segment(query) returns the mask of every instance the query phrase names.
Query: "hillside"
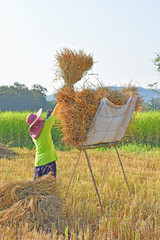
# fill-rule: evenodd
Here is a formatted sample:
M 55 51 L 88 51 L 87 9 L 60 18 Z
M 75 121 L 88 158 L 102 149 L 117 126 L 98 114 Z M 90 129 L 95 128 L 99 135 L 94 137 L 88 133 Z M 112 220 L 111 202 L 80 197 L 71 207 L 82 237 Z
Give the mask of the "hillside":
M 143 95 L 144 101 L 145 103 L 150 101 L 152 99 L 150 98 L 154 98 L 156 95 L 156 94 L 153 90 L 145 88 L 139 87 L 138 88 L 139 92 L 142 97 Z M 55 94 L 50 94 L 52 95 L 47 95 L 46 98 L 47 101 L 51 101 L 55 100 L 54 95 Z M 112 87 L 115 88 L 119 89 L 121 87 Z M 160 89 L 157 89 L 158 92 L 160 92 Z
M 144 102 L 147 102 L 151 100 L 152 97 L 153 99 L 156 95 L 156 94 L 153 90 L 139 87 L 138 89 L 140 94 L 143 96 L 144 100 Z M 160 89 L 157 89 L 158 92 L 160 92 Z

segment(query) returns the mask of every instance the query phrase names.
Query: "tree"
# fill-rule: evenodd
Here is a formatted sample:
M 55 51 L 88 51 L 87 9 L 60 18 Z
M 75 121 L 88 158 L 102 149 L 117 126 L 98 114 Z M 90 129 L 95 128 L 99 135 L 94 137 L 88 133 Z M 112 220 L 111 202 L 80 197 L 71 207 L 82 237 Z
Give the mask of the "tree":
M 154 65 L 157 67 L 157 71 L 160 72 L 160 52 L 159 55 L 158 53 L 156 57 L 153 61 Z
M 15 82 L 13 86 L 15 88 L 21 90 L 28 90 L 28 88 L 24 85 L 26 84 L 21 84 L 17 82 Z
M 35 84 L 33 85 L 31 90 L 36 92 L 37 93 L 41 94 L 42 95 L 46 95 L 47 91 L 47 89 L 38 84 Z
M 17 82 L 15 82 L 13 86 L 1 86 L 0 89 L 0 111 L 8 111 L 6 110 L 17 111 L 30 110 L 32 111 L 37 110 L 42 107 L 45 112 L 48 109 L 54 109 L 55 105 L 53 102 L 47 102 L 45 93 L 48 90 L 40 85 L 33 85 L 33 87 L 30 91 L 24 84 L 21 84 Z
M 160 72 L 160 54 L 157 53 L 157 55 L 155 59 L 153 59 L 153 62 L 156 67 L 158 72 Z M 157 91 L 157 88 L 158 82 L 154 82 L 153 84 L 148 84 L 148 87 L 153 91 L 156 93 L 160 94 L 160 92 Z
M 156 111 L 160 110 L 160 97 L 156 94 L 154 98 L 153 96 L 149 102 L 145 104 L 145 107 L 147 111 L 156 110 Z

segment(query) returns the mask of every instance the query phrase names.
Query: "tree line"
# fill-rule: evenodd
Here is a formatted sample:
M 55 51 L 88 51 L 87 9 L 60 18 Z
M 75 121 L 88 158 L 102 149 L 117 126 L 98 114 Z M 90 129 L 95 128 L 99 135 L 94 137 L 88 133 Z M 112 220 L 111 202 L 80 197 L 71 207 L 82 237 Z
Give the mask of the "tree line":
M 49 109 L 54 109 L 55 105 L 56 105 L 56 101 L 54 100 L 47 102 L 46 97 L 47 89 L 38 84 L 34 84 L 30 90 L 23 84 L 21 84 L 17 82 L 16 82 L 11 86 L 0 86 L 0 111 L 30 111 L 35 111 L 39 109 L 39 108 L 43 108 L 44 111 L 47 111 Z M 152 89 L 155 93 L 155 97 L 146 103 L 144 103 L 145 110 L 147 111 L 156 110 L 160 110 L 160 93 L 155 90 L 152 85 Z M 155 83 L 154 86 L 155 87 L 157 83 Z
M 40 109 L 38 108 L 43 108 L 44 112 L 45 111 L 49 109 L 54 109 L 56 102 L 54 101 L 47 102 L 46 97 L 47 89 L 38 84 L 34 84 L 30 90 L 23 84 L 21 84 L 17 82 L 16 82 L 11 86 L 0 86 L 0 111 L 34 111 Z
M 160 109 L 160 95 L 158 94 L 156 94 L 155 97 L 152 97 L 151 100 L 150 100 L 146 103 L 144 103 L 145 110 L 148 111 L 153 111 L 154 110 L 159 111 Z

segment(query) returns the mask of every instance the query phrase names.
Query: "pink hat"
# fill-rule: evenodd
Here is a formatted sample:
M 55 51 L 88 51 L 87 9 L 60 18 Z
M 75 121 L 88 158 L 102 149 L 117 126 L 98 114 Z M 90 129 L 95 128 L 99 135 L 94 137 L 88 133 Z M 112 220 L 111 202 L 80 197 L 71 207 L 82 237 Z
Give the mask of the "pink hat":
M 30 113 L 27 117 L 26 122 L 30 125 L 29 128 L 30 129 L 36 122 L 40 117 L 42 113 L 42 108 L 40 108 L 36 114 Z

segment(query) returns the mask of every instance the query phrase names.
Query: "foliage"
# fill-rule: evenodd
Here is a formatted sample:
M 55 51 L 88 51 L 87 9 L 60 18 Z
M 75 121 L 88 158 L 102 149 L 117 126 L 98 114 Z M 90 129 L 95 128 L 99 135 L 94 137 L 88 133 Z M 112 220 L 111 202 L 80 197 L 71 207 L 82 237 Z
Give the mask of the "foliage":
M 157 68 L 157 69 L 160 73 L 160 54 L 157 53 L 157 55 L 155 59 L 153 60 L 154 64 Z
M 9 146 L 12 147 L 27 147 L 31 149 L 35 146 L 29 134 L 28 129 L 28 125 L 26 122 L 26 117 L 28 116 L 29 112 L 26 111 L 22 112 L 13 112 L 9 111 L 7 112 L 0 112 L 0 142 L 11 145 Z M 62 134 L 59 121 L 55 119 L 55 122 L 51 132 L 53 137 L 53 141 L 55 145 L 56 148 L 63 149 L 67 149 L 61 140 L 62 138 Z M 42 118 L 45 119 L 46 115 L 45 111 L 42 114 Z
M 57 103 L 51 102 L 47 102 L 45 92 L 46 94 L 47 89 L 42 87 L 41 85 L 33 85 L 32 89 L 30 90 L 23 84 L 17 82 L 12 86 L 1 86 L 0 89 L 0 110 L 3 111 L 19 111 L 28 110 L 32 111 L 37 110 L 40 108 L 43 108 L 43 110 L 47 110 L 47 109 L 51 108 L 53 109 L 56 104 Z
M 155 110 L 159 111 L 157 110 L 160 110 L 160 96 L 159 95 L 155 95 L 154 99 L 153 96 L 150 101 L 144 104 L 144 106 L 147 111 Z
M 156 67 L 158 72 L 160 72 L 160 54 L 157 53 L 156 55 L 157 55 L 155 59 L 154 58 L 153 62 Z M 160 94 L 159 90 L 158 92 L 157 90 L 157 86 L 158 82 L 154 82 L 153 84 L 148 84 L 148 87 L 154 91 L 156 93 Z
M 147 112 L 140 112 L 134 115 L 135 119 L 134 122 L 129 129 L 126 134 L 126 138 L 123 140 L 126 144 L 126 142 L 134 142 L 137 144 L 148 144 L 152 146 L 160 146 L 160 112 L 158 111 L 151 111 Z

